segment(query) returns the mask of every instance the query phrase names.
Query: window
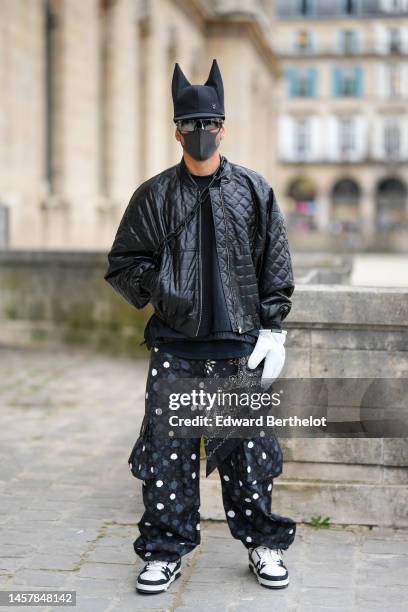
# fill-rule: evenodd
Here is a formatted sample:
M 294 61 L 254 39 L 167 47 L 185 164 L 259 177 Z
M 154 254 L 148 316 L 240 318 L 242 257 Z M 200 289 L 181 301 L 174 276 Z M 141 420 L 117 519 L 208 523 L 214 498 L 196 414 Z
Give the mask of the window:
M 291 16 L 294 14 L 294 10 L 293 1 L 289 2 L 286 0 L 278 0 L 277 5 L 277 15 L 280 17 L 286 17 Z
M 309 15 L 313 14 L 313 4 L 312 0 L 298 0 L 298 12 L 302 15 Z
M 337 97 L 345 96 L 362 97 L 362 79 L 363 75 L 361 67 L 345 67 L 343 68 L 335 68 L 333 72 L 333 95 Z
M 405 12 L 408 8 L 408 0 L 381 0 L 381 8 L 384 13 L 394 13 L 396 14 Z
M 354 30 L 343 30 L 340 34 L 340 51 L 345 54 L 351 54 L 356 53 L 357 49 L 357 32 Z
M 349 117 L 345 118 L 339 118 L 339 139 L 340 153 L 342 157 L 346 157 L 351 154 L 355 151 L 355 124 L 353 118 Z
M 340 10 L 338 3 L 331 0 L 318 0 L 317 5 L 316 13 L 320 16 L 324 17 L 325 16 L 335 16 L 339 14 Z
M 362 14 L 365 15 L 374 15 L 378 14 L 379 8 L 379 0 L 363 0 L 361 10 L 362 8 Z
M 344 0 L 344 12 L 348 15 L 353 15 L 357 13 L 357 4 L 356 0 Z
M 407 12 L 408 8 L 408 0 L 277 0 L 273 3 L 272 0 L 267 0 L 270 4 L 277 4 L 277 15 L 281 17 L 292 17 L 316 15 L 321 17 L 338 15 L 342 16 L 377 15 L 393 13 L 395 14 Z
M 400 127 L 397 122 L 391 120 L 387 122 L 384 127 L 384 151 L 387 158 L 395 158 L 399 157 L 400 151 L 401 142 L 400 131 Z
M 295 68 L 287 69 L 287 76 L 289 92 L 289 97 L 314 97 L 317 93 L 317 70 L 314 68 L 299 69 Z
M 401 93 L 402 82 L 401 77 L 401 69 L 400 65 L 396 64 L 390 64 L 387 68 L 388 76 L 387 80 L 388 92 L 390 97 L 400 97 Z
M 303 159 L 307 158 L 311 148 L 310 135 L 310 123 L 307 118 L 295 119 L 295 154 L 298 159 Z
M 309 90 L 309 80 L 307 72 L 302 71 L 299 73 L 297 85 L 298 87 L 298 96 L 308 96 Z
M 342 83 L 342 92 L 344 96 L 350 96 L 354 95 L 355 88 L 355 84 L 354 73 L 352 70 L 344 70 L 343 74 Z
M 401 33 L 399 28 L 393 27 L 388 29 L 388 48 L 390 53 L 400 53 L 402 49 L 401 48 Z
M 306 30 L 298 30 L 296 33 L 295 50 L 301 52 L 309 51 L 311 48 L 311 33 Z
M 296 17 L 302 15 L 306 16 L 318 14 L 318 9 L 316 9 L 316 6 L 320 0 L 277 0 L 277 2 L 271 2 L 271 0 L 267 0 L 268 6 L 277 4 L 277 7 L 274 9 L 279 17 Z

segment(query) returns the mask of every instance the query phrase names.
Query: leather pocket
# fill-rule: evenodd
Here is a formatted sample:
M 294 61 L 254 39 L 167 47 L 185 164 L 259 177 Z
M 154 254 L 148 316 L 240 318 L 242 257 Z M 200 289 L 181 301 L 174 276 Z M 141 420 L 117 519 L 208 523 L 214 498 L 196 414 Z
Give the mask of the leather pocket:
M 190 276 L 187 271 L 192 268 L 192 263 L 197 252 L 195 249 L 189 249 L 172 252 L 167 244 L 162 255 L 162 260 L 156 283 L 151 298 L 151 302 L 154 308 L 164 321 L 171 325 L 175 323 L 180 324 L 185 317 L 189 316 L 193 308 L 194 300 L 194 292 L 188 285 L 188 280 Z
M 146 271 L 143 275 L 141 283 L 142 287 L 148 291 L 151 296 L 153 293 L 158 281 L 159 273 L 160 272 L 155 269 L 151 269 Z
M 139 436 L 134 445 L 128 459 L 129 467 L 133 476 L 136 478 L 143 480 L 147 480 L 150 478 L 154 478 L 156 474 L 156 469 L 152 460 L 154 451 L 152 444 L 148 417 L 145 415 Z
M 166 293 L 166 289 L 172 281 L 173 276 L 172 265 L 172 258 L 167 245 L 166 245 L 162 254 L 160 267 L 153 285 L 151 295 L 151 303 L 159 315 L 164 315 L 165 303 L 167 298 Z

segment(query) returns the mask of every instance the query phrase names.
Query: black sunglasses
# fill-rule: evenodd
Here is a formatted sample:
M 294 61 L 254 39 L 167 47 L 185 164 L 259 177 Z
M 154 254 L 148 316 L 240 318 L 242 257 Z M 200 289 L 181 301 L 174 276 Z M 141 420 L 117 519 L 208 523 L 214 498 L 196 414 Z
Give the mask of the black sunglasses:
M 218 129 L 223 126 L 223 120 L 215 118 L 207 119 L 190 119 L 178 120 L 176 123 L 177 127 L 180 132 L 185 133 L 192 132 L 199 127 L 207 131 Z

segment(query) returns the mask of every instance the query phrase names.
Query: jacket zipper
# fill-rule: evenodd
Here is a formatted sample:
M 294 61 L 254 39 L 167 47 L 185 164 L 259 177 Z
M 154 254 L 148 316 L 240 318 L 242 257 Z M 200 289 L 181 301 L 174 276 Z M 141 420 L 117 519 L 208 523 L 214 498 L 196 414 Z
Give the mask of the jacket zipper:
M 201 248 L 201 205 L 198 210 L 199 218 L 199 247 L 198 251 L 199 263 L 200 291 L 200 296 L 199 319 L 195 334 L 195 336 L 198 336 L 199 328 L 201 323 L 202 315 L 202 271 Z M 234 312 L 234 317 L 236 326 L 236 330 L 238 333 L 242 333 L 242 328 L 236 324 L 237 322 L 235 310 L 235 304 L 233 292 L 231 287 L 231 292 L 233 300 Z M 221 180 L 219 189 L 223 211 L 225 226 L 226 222 L 224 206 L 221 189 Z M 231 278 L 229 268 L 229 256 L 228 245 L 227 247 L 227 264 L 229 277 L 231 283 Z M 190 180 L 197 188 L 197 184 L 191 175 L 187 167 L 186 169 Z M 208 187 L 209 188 L 215 180 L 216 176 L 214 176 Z M 201 200 L 201 191 L 198 187 L 198 196 Z M 210 191 L 209 196 L 210 198 Z
M 198 325 L 194 336 L 198 336 L 198 334 L 201 322 L 202 314 L 202 270 L 201 247 L 201 205 L 198 210 L 199 220 L 199 247 L 198 251 L 199 263 L 199 276 L 200 284 L 199 282 L 200 287 L 199 291 L 200 295 L 199 318 Z M 198 193 L 198 198 L 201 199 L 201 192 L 199 188 Z
M 219 190 L 221 203 L 222 205 L 224 221 L 225 226 L 225 230 L 227 253 L 227 264 L 228 274 L 230 282 L 231 292 L 233 302 L 234 318 L 236 327 L 236 331 L 238 331 L 238 333 L 242 333 L 242 328 L 238 325 L 236 316 L 235 301 L 233 287 L 232 287 L 230 270 L 229 261 L 228 236 L 228 231 L 227 227 L 225 211 L 221 186 L 220 182 Z

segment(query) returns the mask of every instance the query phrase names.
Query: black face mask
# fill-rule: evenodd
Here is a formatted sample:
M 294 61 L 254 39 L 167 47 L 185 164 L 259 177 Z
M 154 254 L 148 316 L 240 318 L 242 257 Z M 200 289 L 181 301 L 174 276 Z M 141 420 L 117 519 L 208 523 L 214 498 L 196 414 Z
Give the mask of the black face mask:
M 201 129 L 197 129 L 192 132 L 187 133 L 183 133 L 184 143 L 184 147 L 188 154 L 194 159 L 198 161 L 201 161 L 209 159 L 217 149 L 219 145 L 216 144 L 216 139 L 219 133 L 219 130 L 215 133 Z

